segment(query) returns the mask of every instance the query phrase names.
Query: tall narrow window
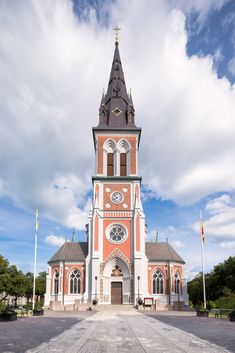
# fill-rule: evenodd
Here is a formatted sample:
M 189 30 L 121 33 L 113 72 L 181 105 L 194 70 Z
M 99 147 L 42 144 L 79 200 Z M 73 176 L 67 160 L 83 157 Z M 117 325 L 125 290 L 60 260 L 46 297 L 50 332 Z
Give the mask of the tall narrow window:
M 57 295 L 59 291 L 59 273 L 57 270 L 54 275 L 54 294 Z
M 162 273 L 158 270 L 154 272 L 153 277 L 153 294 L 163 294 L 163 278 L 164 278 Z
M 126 153 L 120 153 L 120 176 L 126 176 L 127 174 L 127 157 Z
M 112 153 L 107 153 L 107 176 L 114 176 L 114 154 Z
M 180 294 L 180 277 L 178 273 L 176 273 L 174 277 L 174 284 L 175 294 Z
M 79 294 L 81 290 L 81 283 L 80 274 L 78 270 L 76 269 L 71 273 L 70 278 L 70 293 L 73 294 Z

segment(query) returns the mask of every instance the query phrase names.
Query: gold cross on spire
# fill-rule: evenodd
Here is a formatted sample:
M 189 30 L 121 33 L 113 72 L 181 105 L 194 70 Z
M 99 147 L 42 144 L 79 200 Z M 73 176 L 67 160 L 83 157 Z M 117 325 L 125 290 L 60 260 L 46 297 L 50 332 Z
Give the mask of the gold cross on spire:
M 115 42 L 118 43 L 119 43 L 119 39 L 118 35 L 120 30 L 122 29 L 117 26 L 116 27 L 112 29 L 114 30 L 116 37 L 115 38 Z

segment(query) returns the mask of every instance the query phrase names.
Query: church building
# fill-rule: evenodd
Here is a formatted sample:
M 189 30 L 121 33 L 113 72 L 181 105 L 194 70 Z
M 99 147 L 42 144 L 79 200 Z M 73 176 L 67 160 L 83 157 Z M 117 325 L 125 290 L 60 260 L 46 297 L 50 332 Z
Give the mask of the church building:
M 95 174 L 92 178 L 93 188 L 93 204 L 88 216 L 87 233 L 87 242 L 65 242 L 49 261 L 49 266 L 45 299 L 45 305 L 50 305 L 57 308 L 68 305 L 91 303 L 93 299 L 97 299 L 98 304 L 136 304 L 138 298 L 152 298 L 158 309 L 172 309 L 175 302 L 188 305 L 188 299 L 186 283 L 184 276 L 184 261 L 168 242 L 147 242 L 147 228 L 145 222 L 145 216 L 141 201 L 141 177 L 139 173 L 138 157 L 140 144 L 141 130 L 135 123 L 135 111 L 131 95 L 127 93 L 123 70 L 120 57 L 118 40 L 116 38 L 114 54 L 108 86 L 107 93 L 103 94 L 99 111 L 99 120 L 98 127 L 92 128 L 95 154 Z

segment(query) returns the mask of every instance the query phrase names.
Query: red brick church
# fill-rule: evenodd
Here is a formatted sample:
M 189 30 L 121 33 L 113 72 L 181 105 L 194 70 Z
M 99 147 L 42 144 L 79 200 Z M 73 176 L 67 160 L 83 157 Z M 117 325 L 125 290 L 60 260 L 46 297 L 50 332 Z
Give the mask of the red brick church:
M 188 305 L 188 299 L 186 283 L 184 276 L 184 261 L 177 253 L 168 242 L 147 242 L 145 216 L 141 201 L 141 178 L 138 171 L 138 157 L 141 133 L 141 129 L 135 125 L 135 111 L 131 95 L 127 91 L 120 57 L 118 40 L 116 40 L 114 54 L 107 93 L 103 95 L 99 111 L 99 122 L 97 127 L 93 128 L 93 135 L 95 154 L 95 174 L 92 178 L 93 188 L 93 205 L 88 216 L 87 235 L 87 242 L 65 242 L 61 248 L 56 252 L 48 262 L 49 266 L 45 299 L 45 305 L 55 302 L 59 305 L 65 305 L 77 303 L 91 303 L 93 299 L 97 298 L 99 304 L 135 304 L 138 298 L 152 297 L 158 308 L 166 309 L 171 308 L 174 302 L 181 301 Z

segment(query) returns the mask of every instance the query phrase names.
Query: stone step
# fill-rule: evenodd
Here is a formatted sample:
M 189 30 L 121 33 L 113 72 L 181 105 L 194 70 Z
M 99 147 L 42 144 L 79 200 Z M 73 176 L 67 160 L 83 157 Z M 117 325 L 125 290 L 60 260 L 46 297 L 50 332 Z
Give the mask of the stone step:
M 125 304 L 121 305 L 103 304 L 99 304 L 101 305 L 97 305 L 95 309 L 97 311 L 135 311 L 136 309 L 133 305 Z

